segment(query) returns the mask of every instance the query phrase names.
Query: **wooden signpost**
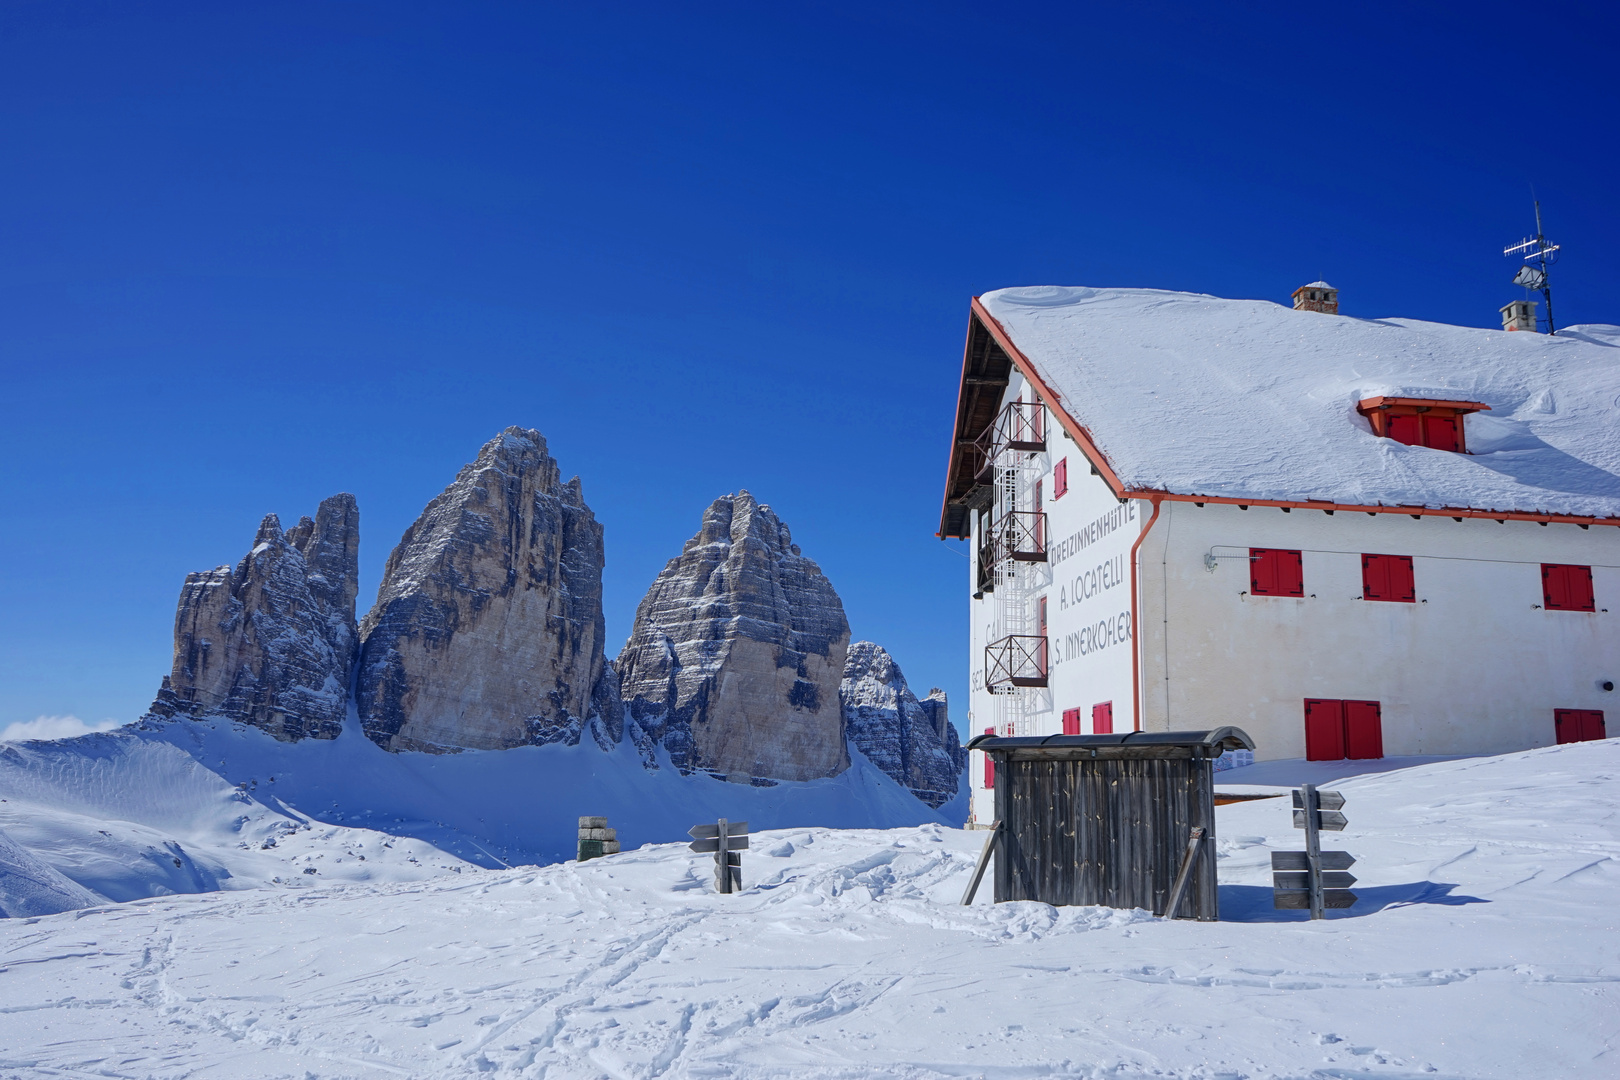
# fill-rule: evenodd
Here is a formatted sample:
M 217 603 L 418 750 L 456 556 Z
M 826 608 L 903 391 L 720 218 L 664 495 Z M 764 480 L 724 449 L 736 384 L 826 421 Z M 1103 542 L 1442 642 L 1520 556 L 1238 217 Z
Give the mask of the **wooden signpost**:
M 1339 792 L 1320 792 L 1312 785 L 1304 785 L 1293 792 L 1293 824 L 1306 832 L 1306 850 L 1273 852 L 1274 909 L 1309 909 L 1311 919 L 1325 919 L 1325 910 L 1351 907 L 1358 898 L 1349 888 L 1357 879 L 1346 872 L 1356 861 L 1345 851 L 1324 851 L 1320 849 L 1319 831 L 1342 831 L 1348 822 L 1341 811 L 1345 801 Z
M 691 828 L 688 834 L 695 839 L 689 846 L 692 851 L 700 853 L 714 853 L 717 891 L 723 894 L 741 891 L 740 851 L 749 848 L 748 822 L 731 822 L 720 818 L 717 824 L 700 824 Z

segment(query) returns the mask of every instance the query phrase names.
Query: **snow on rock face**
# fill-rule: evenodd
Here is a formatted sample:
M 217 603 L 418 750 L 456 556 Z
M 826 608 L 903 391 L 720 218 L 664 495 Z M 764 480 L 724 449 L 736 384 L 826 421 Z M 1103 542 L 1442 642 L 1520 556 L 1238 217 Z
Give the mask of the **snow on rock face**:
M 187 575 L 176 614 L 173 667 L 148 714 L 157 718 L 220 716 L 256 726 L 281 739 L 334 738 L 340 730 L 347 709 L 349 678 L 357 647 L 354 603 L 358 585 L 358 510 L 353 495 L 339 494 L 322 501 L 313 520 L 307 517 L 284 533 L 275 514 L 264 517 L 249 554 L 237 565 Z
M 1364 319 L 1293 310 L 1271 303 L 1156 290 L 1046 286 L 992 290 L 980 301 L 1037 369 L 1064 411 L 1086 429 L 1127 489 L 1239 498 L 1324 501 L 1356 505 L 1410 505 L 1616 517 L 1620 506 L 1620 329 L 1577 325 L 1552 336 L 1452 326 L 1409 319 Z M 1479 401 L 1492 407 L 1463 420 L 1469 455 L 1407 445 L 1375 436 L 1355 405 L 1379 394 Z
M 376 604 L 363 620 L 357 694 L 364 731 L 381 746 L 395 750 L 497 749 L 557 742 L 576 743 L 591 715 L 617 716 L 613 687 L 597 685 L 604 672 L 602 595 L 603 533 L 583 498 L 578 477 L 565 484 L 540 432 L 512 426 L 490 441 L 408 529 L 388 559 Z M 603 730 L 598 737 L 609 746 L 618 741 L 619 731 Z
M 32 852 L 11 840 L 4 832 L 0 832 L 0 917 L 13 918 L 47 915 L 94 906 L 102 902 L 100 898 L 37 858 Z
M 681 771 L 701 770 L 738 780 L 807 780 L 839 774 L 851 765 L 843 735 L 839 692 L 850 632 L 840 599 L 817 565 L 803 555 L 779 517 L 745 491 L 719 498 L 706 510 L 700 531 L 662 571 L 639 606 L 631 636 L 619 658 L 620 691 L 630 718 L 653 741 L 663 745 Z
M 924 705 L 911 690 L 890 654 L 872 642 L 861 641 L 850 645 L 840 691 L 848 740 L 877 767 L 935 809 L 956 796 L 966 758 L 955 729 L 948 721 L 945 693 L 935 688 Z

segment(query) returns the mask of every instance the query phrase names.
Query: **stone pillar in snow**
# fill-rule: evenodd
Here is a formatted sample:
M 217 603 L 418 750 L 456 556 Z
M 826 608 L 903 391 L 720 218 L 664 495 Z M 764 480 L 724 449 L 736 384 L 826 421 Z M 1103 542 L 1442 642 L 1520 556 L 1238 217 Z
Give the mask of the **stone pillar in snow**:
M 772 511 L 745 491 L 717 499 L 704 514 L 701 530 L 662 571 L 639 606 L 631 637 L 619 657 L 620 691 L 628 716 L 653 740 L 662 743 L 682 771 L 701 770 L 736 781 L 805 780 L 836 775 L 850 766 L 843 734 L 839 690 L 850 633 L 840 599 L 816 564 L 801 554 L 788 529 Z

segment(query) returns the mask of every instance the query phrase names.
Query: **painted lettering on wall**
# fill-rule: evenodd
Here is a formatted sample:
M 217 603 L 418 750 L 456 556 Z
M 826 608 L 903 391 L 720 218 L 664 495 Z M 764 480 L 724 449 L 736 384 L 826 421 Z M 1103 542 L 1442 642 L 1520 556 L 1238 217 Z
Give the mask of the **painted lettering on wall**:
M 1078 575 L 1060 587 L 1060 611 L 1082 603 L 1126 581 L 1126 556 L 1122 553 Z
M 1136 500 L 1128 500 L 1094 520 L 1086 526 L 1068 537 L 1048 547 L 1049 563 L 1054 566 L 1073 556 L 1129 524 L 1137 520 Z
M 1130 613 L 1126 611 L 1081 628 L 1078 632 L 1067 634 L 1063 640 L 1063 660 L 1072 660 L 1130 640 Z

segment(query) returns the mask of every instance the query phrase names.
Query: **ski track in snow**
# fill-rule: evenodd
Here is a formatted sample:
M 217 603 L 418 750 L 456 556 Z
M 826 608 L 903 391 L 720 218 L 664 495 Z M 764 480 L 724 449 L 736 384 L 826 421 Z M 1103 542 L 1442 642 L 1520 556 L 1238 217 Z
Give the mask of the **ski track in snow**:
M 1300 847 L 1284 798 L 1218 809 L 1223 923 L 1163 922 L 1144 912 L 1020 903 L 957 905 L 984 836 L 936 825 L 887 830 L 785 829 L 759 835 L 743 860 L 745 892 L 725 897 L 712 892 L 711 860 L 676 845 L 649 846 L 600 860 L 382 883 L 342 882 L 161 897 L 0 924 L 0 1077 L 370 1077 L 853 1078 L 1276 1078 L 1280 1080 L 1614 1077 L 1620 1069 L 1620 948 L 1615 899 L 1620 893 L 1620 739 L 1428 766 L 1340 782 L 1351 827 L 1329 840 L 1357 856 L 1359 906 L 1319 924 L 1269 908 L 1269 851 Z

